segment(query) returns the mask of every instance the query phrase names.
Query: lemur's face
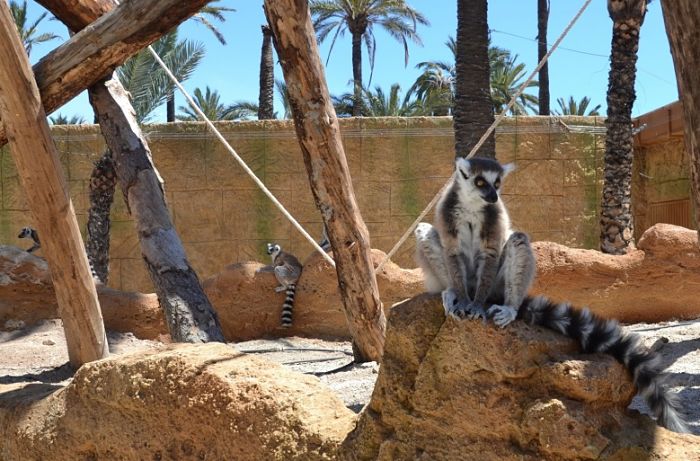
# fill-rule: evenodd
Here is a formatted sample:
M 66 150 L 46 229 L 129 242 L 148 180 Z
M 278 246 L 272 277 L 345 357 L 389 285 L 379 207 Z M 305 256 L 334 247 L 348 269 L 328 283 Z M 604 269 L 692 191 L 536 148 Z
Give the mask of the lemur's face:
M 498 201 L 502 181 L 509 172 L 513 170 L 514 166 L 513 164 L 502 165 L 495 160 L 477 157 L 468 160 L 463 158 L 456 159 L 456 179 L 465 192 L 470 195 L 479 197 L 488 203 L 494 203 Z
M 24 227 L 21 231 L 18 236 L 18 238 L 25 238 L 30 237 L 31 233 L 31 229 L 28 227 Z
M 281 251 L 281 247 L 277 244 L 267 243 L 267 253 L 273 257 L 273 258 Z

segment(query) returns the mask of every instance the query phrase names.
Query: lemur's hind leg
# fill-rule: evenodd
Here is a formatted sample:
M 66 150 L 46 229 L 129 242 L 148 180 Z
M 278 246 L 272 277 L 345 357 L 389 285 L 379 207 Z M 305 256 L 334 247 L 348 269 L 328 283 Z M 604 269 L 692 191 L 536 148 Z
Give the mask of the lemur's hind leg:
M 488 313 L 489 317 L 493 318 L 495 324 L 502 328 L 512 322 L 517 316 L 519 307 L 523 302 L 534 279 L 536 268 L 536 261 L 527 235 L 521 232 L 513 232 L 503 247 L 501 266 L 498 273 L 498 287 L 503 289 L 503 305 L 494 305 L 489 308 Z
M 416 240 L 416 252 L 415 257 L 417 262 L 423 271 L 426 290 L 430 293 L 439 293 L 446 289 L 449 285 L 448 273 L 444 257 L 444 250 L 441 244 L 437 230 L 431 225 L 427 223 L 420 223 L 415 230 L 414 233 Z

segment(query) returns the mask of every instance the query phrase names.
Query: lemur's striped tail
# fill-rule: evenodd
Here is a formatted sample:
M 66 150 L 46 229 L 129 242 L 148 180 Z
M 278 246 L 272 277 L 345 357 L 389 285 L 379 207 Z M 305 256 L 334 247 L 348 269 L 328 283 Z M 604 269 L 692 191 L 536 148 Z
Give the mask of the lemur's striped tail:
M 587 309 L 577 309 L 566 303 L 555 303 L 544 297 L 525 298 L 517 316 L 530 324 L 543 326 L 577 340 L 585 353 L 600 352 L 610 354 L 630 371 L 638 391 L 648 404 L 660 425 L 676 432 L 690 432 L 680 413 L 680 405 L 675 395 L 669 392 L 666 385 L 668 375 L 664 373 L 659 354 L 643 346 L 638 334 L 623 332 L 617 321 L 603 319 L 593 314 Z
M 285 328 L 291 327 L 293 322 L 293 310 L 296 287 L 296 284 L 289 284 L 286 288 L 286 296 L 285 300 L 283 304 L 281 318 L 281 326 Z

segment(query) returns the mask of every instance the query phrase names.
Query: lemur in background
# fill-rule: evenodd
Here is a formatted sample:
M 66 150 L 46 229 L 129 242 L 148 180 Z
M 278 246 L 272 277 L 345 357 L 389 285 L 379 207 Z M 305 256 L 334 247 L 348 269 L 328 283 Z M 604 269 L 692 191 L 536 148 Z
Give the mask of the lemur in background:
M 601 352 L 610 354 L 630 370 L 635 384 L 662 426 L 680 432 L 689 431 L 679 412 L 679 404 L 673 394 L 669 393 L 658 353 L 642 346 L 638 335 L 622 331 L 617 321 L 603 319 L 593 314 L 587 309 L 577 309 L 566 303 L 555 303 L 542 296 L 528 298 L 527 293 L 534 278 L 536 267 L 534 255 L 527 234 L 512 231 L 508 214 L 499 194 L 501 182 L 513 168 L 512 164 L 502 165 L 494 160 L 486 158 L 458 159 L 450 185 L 438 202 L 434 226 L 422 222 L 414 233 L 417 240 L 416 259 L 423 270 L 427 291 L 441 294 L 446 314 L 458 318 L 490 318 L 502 329 L 518 317 L 530 324 L 543 326 L 577 340 L 585 353 Z
M 40 248 L 41 246 L 37 231 L 30 227 L 23 227 L 19 234 L 17 238 L 30 238 L 33 242 L 32 246 L 26 250 L 29 254 Z
M 281 326 L 285 328 L 291 327 L 293 322 L 293 310 L 296 285 L 301 275 L 303 267 L 296 257 L 289 253 L 282 251 L 281 246 L 277 244 L 267 243 L 267 252 L 271 257 L 275 275 L 277 280 L 281 285 L 274 290 L 277 292 L 286 291 L 286 297 L 282 307 L 281 322 Z

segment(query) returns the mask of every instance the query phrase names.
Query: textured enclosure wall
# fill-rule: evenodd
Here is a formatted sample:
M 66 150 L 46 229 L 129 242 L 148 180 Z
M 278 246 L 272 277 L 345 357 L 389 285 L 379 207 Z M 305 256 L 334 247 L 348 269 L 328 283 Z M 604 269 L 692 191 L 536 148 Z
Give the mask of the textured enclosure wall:
M 311 249 L 201 123 L 180 123 L 145 126 L 155 163 L 165 181 L 166 194 L 174 222 L 187 250 L 188 257 L 202 279 L 210 276 L 229 264 L 246 260 L 266 261 L 265 242 L 275 241 L 304 259 Z M 506 181 L 503 193 L 515 226 L 530 233 L 534 240 L 550 240 L 575 247 L 596 248 L 604 137 L 600 132 L 602 119 L 595 117 L 566 117 L 559 119 L 544 117 L 509 117 L 497 131 L 497 157 L 503 162 L 516 162 L 517 168 Z M 451 117 L 341 119 L 340 125 L 357 200 L 371 234 L 372 246 L 387 251 L 452 173 L 453 137 Z M 321 221 L 311 195 L 302 158 L 291 121 L 221 122 L 218 126 L 237 151 L 312 235 L 321 236 Z M 101 154 L 105 145 L 95 125 L 52 127 L 77 215 L 83 229 L 87 218 L 88 182 L 93 163 Z M 138 241 L 119 190 L 113 210 L 110 286 L 128 290 L 153 291 L 141 260 Z M 15 238 L 21 227 L 33 223 L 8 150 L 3 148 L 1 154 L 2 206 L 0 213 L 0 242 L 25 247 L 30 245 Z M 402 266 L 413 267 L 413 245 L 410 239 L 395 259 Z

